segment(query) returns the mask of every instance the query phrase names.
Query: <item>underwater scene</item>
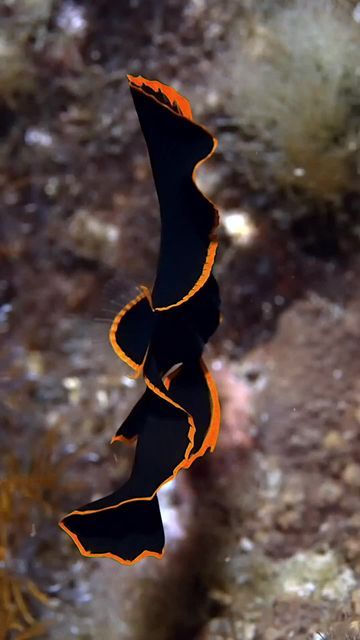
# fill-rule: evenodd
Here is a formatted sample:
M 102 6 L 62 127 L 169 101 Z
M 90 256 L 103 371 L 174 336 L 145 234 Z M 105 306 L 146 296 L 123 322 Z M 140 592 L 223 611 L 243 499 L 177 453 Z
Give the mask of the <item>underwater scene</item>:
M 360 2 L 349 0 L 1 0 L 0 13 L 0 640 L 360 640 Z

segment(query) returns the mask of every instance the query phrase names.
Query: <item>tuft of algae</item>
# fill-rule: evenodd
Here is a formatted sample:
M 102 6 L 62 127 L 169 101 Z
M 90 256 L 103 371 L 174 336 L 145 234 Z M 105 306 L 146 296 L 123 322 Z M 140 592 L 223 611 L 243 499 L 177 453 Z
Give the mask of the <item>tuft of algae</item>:
M 48 607 L 51 603 L 50 599 L 30 576 L 30 561 L 37 547 L 36 541 L 38 533 L 38 527 L 52 519 L 61 491 L 63 479 L 62 471 L 69 457 L 56 462 L 57 435 L 50 430 L 41 440 L 39 447 L 30 455 L 28 464 L 13 454 L 5 455 L 1 470 L 0 487 L 0 640 L 26 640 L 43 637 L 49 626 L 41 620 L 41 612 L 44 607 Z
M 303 189 L 314 197 L 327 200 L 334 199 L 351 188 L 357 189 L 360 151 L 359 126 L 360 87 L 359 82 L 360 48 L 360 28 L 349 8 L 334 0 L 297 0 L 284 7 L 275 7 L 269 16 L 265 16 L 255 6 L 246 19 L 235 20 L 229 40 L 229 52 L 224 58 L 228 73 L 222 75 L 224 88 L 229 94 L 227 109 L 238 124 L 240 132 L 247 141 L 242 147 L 242 152 L 254 177 L 270 172 L 280 186 Z

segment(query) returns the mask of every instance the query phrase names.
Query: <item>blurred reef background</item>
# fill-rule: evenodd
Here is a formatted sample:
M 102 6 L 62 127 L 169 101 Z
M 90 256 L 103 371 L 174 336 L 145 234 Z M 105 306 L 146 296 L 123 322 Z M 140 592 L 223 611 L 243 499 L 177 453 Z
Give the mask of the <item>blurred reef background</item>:
M 360 640 L 360 3 L 348 0 L 4 0 L 0 4 L 0 365 L 0 640 Z M 106 335 L 113 315 L 132 296 L 138 284 L 151 285 L 159 244 L 158 208 L 146 151 L 127 85 L 126 73 L 139 74 L 173 85 L 191 100 L 195 119 L 208 127 L 220 142 L 216 154 L 198 173 L 197 184 L 220 207 L 220 248 L 216 270 L 222 291 L 224 320 L 206 355 L 218 382 L 223 408 L 222 434 L 216 451 L 160 491 L 168 543 L 163 561 L 149 559 L 129 568 L 107 560 L 83 559 L 56 523 L 65 512 L 116 487 L 130 472 L 133 450 L 108 442 L 142 391 L 110 349 Z

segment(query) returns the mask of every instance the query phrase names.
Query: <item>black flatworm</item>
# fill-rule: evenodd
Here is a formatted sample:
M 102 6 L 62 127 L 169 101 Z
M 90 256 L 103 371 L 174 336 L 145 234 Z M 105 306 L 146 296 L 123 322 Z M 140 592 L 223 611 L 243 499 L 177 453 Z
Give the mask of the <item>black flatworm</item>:
M 94 557 L 108 557 L 125 564 L 131 564 L 147 556 L 162 557 L 165 539 L 157 496 L 158 489 L 207 451 L 215 449 L 220 423 L 220 407 L 215 383 L 202 358 L 205 345 L 219 324 L 220 302 L 218 287 L 212 272 L 217 246 L 215 231 L 218 221 L 217 209 L 198 189 L 194 181 L 195 169 L 213 153 L 217 143 L 207 130 L 193 121 L 189 102 L 175 90 L 159 82 L 128 75 L 130 88 L 148 150 L 160 207 L 161 223 L 160 252 L 155 280 L 151 293 L 146 287 L 117 314 L 110 329 L 109 337 L 115 353 L 145 380 L 145 392 L 118 430 L 112 441 L 136 442 L 134 465 L 129 480 L 112 494 L 81 507 L 64 517 L 60 525 L 71 537 L 83 555 Z

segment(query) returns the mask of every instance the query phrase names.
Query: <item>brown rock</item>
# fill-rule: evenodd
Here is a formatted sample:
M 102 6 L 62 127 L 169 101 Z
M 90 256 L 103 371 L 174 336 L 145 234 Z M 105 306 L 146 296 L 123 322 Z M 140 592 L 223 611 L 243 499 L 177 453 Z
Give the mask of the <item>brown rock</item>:
M 318 506 L 323 507 L 336 504 L 339 502 L 342 496 L 343 492 L 342 486 L 334 480 L 327 480 L 321 484 L 316 492 L 314 497 L 314 501 Z
M 294 510 L 290 510 L 280 514 L 277 518 L 277 523 L 282 530 L 286 531 L 290 529 L 297 529 L 301 526 L 300 517 L 300 513 Z
M 352 606 L 355 614 L 360 616 L 360 589 L 355 589 L 357 590 L 353 591 L 351 600 L 352 602 Z
M 349 538 L 345 543 L 345 551 L 347 559 L 352 560 L 360 559 L 360 537 L 355 537 L 357 538 Z
M 270 627 L 271 628 L 266 629 L 265 634 L 264 636 L 265 640 L 278 640 L 280 636 L 280 634 L 278 630 L 274 628 Z
M 340 450 L 344 448 L 345 442 L 342 436 L 339 432 L 335 430 L 330 430 L 326 435 L 323 441 L 324 448 L 330 451 L 336 451 Z
M 360 487 L 360 464 L 353 463 L 349 463 L 345 468 L 342 476 L 345 483 L 352 487 Z

